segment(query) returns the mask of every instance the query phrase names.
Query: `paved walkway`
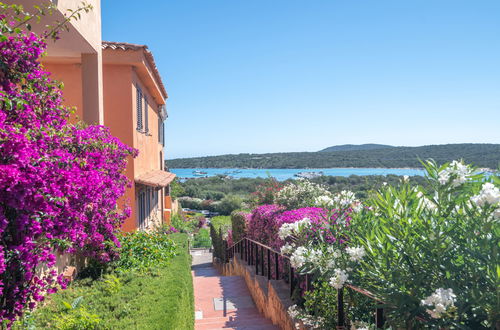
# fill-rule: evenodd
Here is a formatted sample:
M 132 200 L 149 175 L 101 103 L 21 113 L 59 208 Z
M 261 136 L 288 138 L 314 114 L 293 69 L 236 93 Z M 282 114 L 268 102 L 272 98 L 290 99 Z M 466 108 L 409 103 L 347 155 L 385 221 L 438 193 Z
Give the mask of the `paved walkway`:
M 218 272 L 212 265 L 212 254 L 206 250 L 193 250 L 191 253 L 193 257 L 192 271 L 195 297 L 195 330 L 224 329 L 251 330 L 276 330 L 280 328 L 273 325 L 272 322 L 259 313 L 253 302 L 248 289 L 243 278 L 239 276 L 220 276 Z

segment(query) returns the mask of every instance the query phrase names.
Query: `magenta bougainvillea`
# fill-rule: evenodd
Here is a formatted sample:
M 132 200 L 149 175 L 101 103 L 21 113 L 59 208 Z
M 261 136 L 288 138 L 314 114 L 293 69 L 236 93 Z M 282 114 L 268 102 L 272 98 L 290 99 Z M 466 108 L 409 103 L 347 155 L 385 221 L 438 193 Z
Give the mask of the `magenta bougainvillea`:
M 84 254 L 102 261 L 108 261 L 116 256 L 117 239 L 115 235 L 122 222 L 129 214 L 128 208 L 117 205 L 117 201 L 123 194 L 128 182 L 123 173 L 128 157 L 136 155 L 136 151 L 128 147 L 112 136 L 107 128 L 100 126 L 73 125 L 68 122 L 69 110 L 62 105 L 61 91 L 40 64 L 39 59 L 46 47 L 44 39 L 33 33 L 12 29 L 11 17 L 0 14 L 0 105 L 0 300 L 0 320 L 12 321 L 21 315 L 26 308 L 34 308 L 37 302 L 43 300 L 45 294 L 55 292 L 59 286 L 65 285 L 55 271 L 40 273 L 42 266 L 49 269 L 56 263 L 55 251 Z
M 272 204 L 270 205 L 262 205 L 253 210 L 248 221 L 247 237 L 254 240 L 270 246 L 274 248 L 278 248 L 281 246 L 277 234 L 281 224 L 278 220 L 280 216 L 285 209 L 283 207 Z
M 310 219 L 311 225 L 311 235 L 315 236 L 320 231 L 325 240 L 330 243 L 335 242 L 337 238 L 331 225 L 335 226 L 336 212 L 332 213 L 328 219 L 329 213 L 327 209 L 316 207 L 310 207 L 300 208 L 295 210 L 285 211 L 284 207 L 276 205 L 263 205 L 255 209 L 249 217 L 247 233 L 248 237 L 279 250 L 285 243 L 278 237 L 279 228 L 286 223 L 293 223 L 306 218 Z M 349 221 L 351 216 L 347 215 Z

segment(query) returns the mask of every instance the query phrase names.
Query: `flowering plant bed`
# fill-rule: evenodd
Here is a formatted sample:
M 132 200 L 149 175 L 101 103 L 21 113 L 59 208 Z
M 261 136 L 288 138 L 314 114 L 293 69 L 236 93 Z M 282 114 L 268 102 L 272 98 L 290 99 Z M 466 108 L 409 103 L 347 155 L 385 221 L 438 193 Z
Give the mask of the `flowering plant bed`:
M 385 185 L 362 205 L 351 192 L 345 191 L 335 195 L 327 194 L 315 197 L 308 207 L 287 211 L 281 205 L 267 205 L 255 208 L 248 221 L 246 236 L 289 255 L 290 263 L 296 273 L 307 275 L 312 283 L 297 288 L 303 294 L 295 296 L 297 304 L 289 312 L 312 328 L 329 329 L 337 325 L 339 293 L 344 292 L 346 323 L 354 328 L 374 328 L 376 308 L 378 325 L 381 319 L 378 311 L 384 309 L 385 326 L 396 328 L 441 327 L 455 327 L 465 329 L 491 328 L 499 324 L 499 303 L 497 299 L 499 276 L 497 271 L 500 240 L 500 180 L 498 176 L 479 173 L 472 167 L 457 161 L 439 166 L 430 161 L 424 163 L 426 170 L 427 188 L 413 184 L 405 176 L 397 186 Z M 261 258 L 258 248 L 255 253 L 250 250 L 251 259 L 261 268 L 267 269 L 266 257 Z M 285 269 L 277 267 L 280 272 Z
M 89 278 L 76 280 L 65 290 L 50 296 L 46 304 L 36 309 L 14 325 L 15 329 L 39 328 L 44 329 L 185 329 L 193 329 L 194 323 L 194 304 L 193 289 L 190 269 L 191 263 L 191 258 L 188 251 L 188 235 L 178 233 L 167 236 L 169 240 L 175 243 L 175 255 L 169 261 L 168 265 L 161 263 L 144 271 L 131 270 L 118 273 L 109 273 L 94 281 Z M 154 238 L 150 243 L 154 245 Z

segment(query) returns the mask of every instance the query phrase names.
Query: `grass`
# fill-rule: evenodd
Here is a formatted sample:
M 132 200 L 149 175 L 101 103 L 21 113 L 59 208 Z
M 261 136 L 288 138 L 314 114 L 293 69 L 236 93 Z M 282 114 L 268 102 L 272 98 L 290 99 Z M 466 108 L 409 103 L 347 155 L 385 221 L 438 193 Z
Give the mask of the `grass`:
M 97 281 L 93 281 L 89 279 L 77 280 L 66 290 L 50 296 L 47 304 L 37 309 L 26 321 L 40 328 L 73 329 L 194 329 L 194 298 L 192 280 L 190 269 L 191 263 L 191 258 L 187 250 L 187 242 L 188 238 L 186 234 L 172 234 L 171 238 L 178 244 L 177 254 L 168 265 L 145 272 L 129 272 L 121 274 L 108 275 Z M 76 308 L 72 308 L 71 304 L 77 303 L 78 299 L 82 300 Z M 99 321 L 94 325 L 96 317 Z M 18 328 L 26 328 L 26 324 Z

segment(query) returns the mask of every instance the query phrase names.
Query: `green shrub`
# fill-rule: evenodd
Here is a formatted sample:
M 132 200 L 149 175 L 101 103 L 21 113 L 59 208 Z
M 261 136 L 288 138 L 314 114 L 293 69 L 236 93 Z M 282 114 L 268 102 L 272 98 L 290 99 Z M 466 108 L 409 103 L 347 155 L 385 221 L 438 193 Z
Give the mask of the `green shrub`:
M 224 260 L 225 258 L 225 252 L 226 254 L 223 236 L 222 228 L 216 229 L 213 224 L 210 224 L 210 234 L 212 242 L 213 249 L 213 253 L 214 257 L 219 258 L 217 259 Z
M 171 226 L 175 228 L 178 231 L 184 233 L 192 233 L 196 228 L 198 224 L 198 223 L 194 217 L 195 216 L 190 216 L 176 214 L 172 216 L 171 222 Z
M 178 199 L 181 204 L 183 208 L 187 208 L 191 209 L 200 210 L 202 209 L 202 204 L 203 200 L 199 198 L 185 197 L 181 197 Z
M 222 192 L 218 191 L 213 191 L 209 190 L 209 191 L 204 192 L 204 199 L 209 200 L 214 200 L 218 201 L 222 199 L 227 195 Z
M 54 328 L 60 330 L 85 330 L 103 329 L 107 328 L 103 326 L 103 321 L 95 314 L 91 313 L 84 307 L 75 309 L 70 312 L 59 315 L 54 318 Z
M 167 265 L 175 254 L 175 244 L 169 237 L 169 236 L 159 232 L 150 232 L 137 231 L 132 233 L 126 233 L 119 238 L 121 246 L 120 251 L 120 258 L 116 261 L 115 266 L 118 271 L 125 271 L 134 269 L 145 270 L 152 267 L 162 266 Z
M 235 211 L 231 213 L 231 222 L 233 241 L 237 242 L 246 236 L 247 230 L 247 225 L 249 214 L 245 212 L 237 211 Z
M 211 242 L 210 233 L 208 228 L 202 228 L 194 235 L 193 246 L 195 248 L 210 248 L 212 244 Z
M 73 300 L 71 304 L 65 301 L 61 301 L 63 307 L 61 312 L 53 317 L 52 321 L 55 329 L 66 330 L 82 330 L 105 329 L 101 320 L 98 315 L 89 312 L 86 307 L 82 306 L 83 297 L 81 296 Z
M 219 205 L 216 208 L 217 212 L 218 212 L 223 215 L 229 215 L 234 211 L 242 208 L 243 204 L 243 203 L 242 199 L 238 196 L 234 195 L 228 195 L 221 200 Z
M 170 195 L 172 199 L 176 199 L 185 194 L 185 190 L 179 181 L 178 178 L 175 178 L 170 184 Z
M 188 251 L 188 235 L 178 233 L 169 235 L 170 239 L 175 243 L 176 254 L 167 265 L 162 265 L 147 272 L 133 270 L 118 273 L 113 276 L 107 276 L 98 281 L 93 281 L 89 278 L 74 281 L 68 288 L 51 295 L 46 304 L 27 315 L 30 319 L 24 319 L 14 325 L 14 329 L 155 329 L 164 329 L 171 330 L 184 329 L 189 330 L 194 328 L 194 302 L 191 272 L 191 257 Z
M 230 216 L 217 216 L 210 219 L 211 224 L 217 229 L 218 229 L 222 228 L 223 232 L 227 232 L 229 228 L 230 230 L 231 224 L 231 220 Z

